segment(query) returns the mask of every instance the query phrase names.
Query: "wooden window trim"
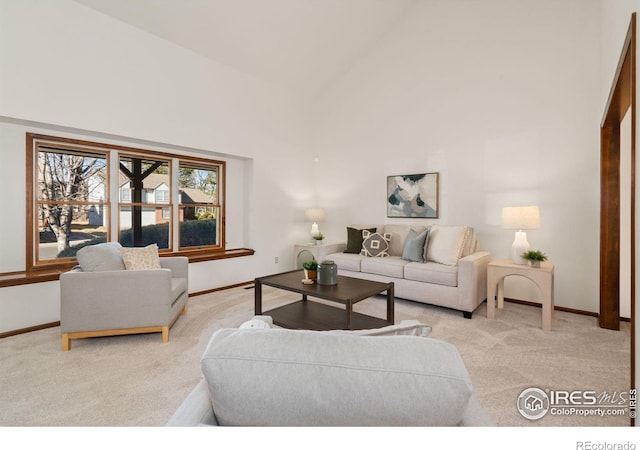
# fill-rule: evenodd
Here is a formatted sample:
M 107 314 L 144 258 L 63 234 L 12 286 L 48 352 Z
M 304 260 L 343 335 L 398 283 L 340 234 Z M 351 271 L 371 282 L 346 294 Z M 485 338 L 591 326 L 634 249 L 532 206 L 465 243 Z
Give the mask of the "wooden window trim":
M 218 224 L 219 233 L 218 234 L 218 244 L 212 246 L 200 247 L 184 247 L 180 246 L 181 239 L 180 234 L 180 227 L 178 227 L 178 253 L 198 253 L 199 251 L 210 252 L 214 252 L 223 251 L 226 240 L 226 201 L 221 202 L 220 198 L 226 198 L 226 164 L 219 161 L 204 161 L 198 158 L 183 157 L 179 158 L 178 171 L 181 165 L 190 166 L 196 166 L 196 168 L 210 169 L 216 171 L 216 180 L 218 184 L 216 191 L 216 200 L 215 204 L 206 206 L 213 206 L 218 208 L 220 224 Z M 178 214 L 180 214 L 180 210 L 188 206 L 183 203 L 178 203 Z
M 155 151 L 124 146 L 27 132 L 26 137 L 26 198 L 27 202 L 26 213 L 26 271 L 0 273 L 0 287 L 27 284 L 57 280 L 60 273 L 67 271 L 77 264 L 75 258 L 63 258 L 41 262 L 37 262 L 35 234 L 35 212 L 33 207 L 36 203 L 35 174 L 35 159 L 36 153 L 34 147 L 39 141 L 51 143 L 52 147 L 58 146 L 75 151 L 87 151 L 104 152 L 108 156 L 107 169 L 110 170 L 110 159 L 115 156 L 119 162 L 120 156 L 145 157 L 166 161 L 171 165 L 173 159 L 178 159 L 179 164 L 196 165 L 205 168 L 210 168 L 218 170 L 218 183 L 216 200 L 221 219 L 218 237 L 220 244 L 214 247 L 204 248 L 190 248 L 173 249 L 173 237 L 170 242 L 171 248 L 161 252 L 160 256 L 187 256 L 190 263 L 247 256 L 253 255 L 255 250 L 247 248 L 225 249 L 224 244 L 226 240 L 226 202 L 224 201 L 226 189 L 226 161 L 160 151 Z M 110 195 L 114 187 L 109 185 L 105 204 L 111 216 L 118 213 L 117 230 L 119 236 L 119 206 L 128 206 L 133 204 L 116 201 L 117 211 L 113 211 Z M 180 210 L 171 203 L 150 203 L 144 205 L 151 206 L 171 207 L 173 211 Z M 114 188 L 119 192 L 119 185 Z M 110 152 L 115 150 L 116 156 Z
M 77 264 L 75 261 L 69 261 L 64 264 L 59 264 L 55 267 L 44 267 L 29 271 L 24 271 L 0 273 L 0 288 L 23 285 L 34 284 L 44 282 L 57 281 L 61 273 L 68 271 Z M 161 254 L 160 257 L 171 256 L 185 256 L 189 258 L 189 263 L 193 263 L 234 258 L 250 256 L 254 255 L 255 251 L 249 248 L 238 248 L 236 249 L 228 249 L 224 251 L 210 252 L 199 252 L 195 251 L 191 252 L 180 252 L 169 254 Z
M 83 204 L 100 205 L 110 210 L 110 189 L 107 189 L 103 202 L 79 202 L 57 201 L 45 201 L 38 198 L 37 178 L 36 174 L 37 154 L 41 149 L 46 149 L 48 142 L 54 151 L 57 146 L 66 150 L 82 152 L 92 152 L 104 155 L 106 162 L 106 171 L 107 187 L 109 187 L 110 168 L 110 152 L 91 143 L 85 146 L 79 146 L 80 141 L 52 136 L 41 135 L 27 132 L 26 141 L 26 198 L 27 202 L 25 215 L 27 236 L 26 237 L 26 272 L 69 265 L 74 259 L 68 258 L 61 258 L 39 262 L 39 243 L 35 240 L 36 227 L 36 215 L 39 207 L 45 203 L 56 204 L 71 204 L 78 205 Z M 111 239 L 110 230 L 107 229 L 107 240 Z

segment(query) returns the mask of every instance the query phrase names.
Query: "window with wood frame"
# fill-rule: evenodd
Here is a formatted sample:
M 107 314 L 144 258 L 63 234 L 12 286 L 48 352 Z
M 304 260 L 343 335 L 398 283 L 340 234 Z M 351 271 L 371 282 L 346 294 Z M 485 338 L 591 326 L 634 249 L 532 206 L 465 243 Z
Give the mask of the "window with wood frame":
M 194 254 L 201 259 L 210 253 L 224 252 L 224 214 L 223 189 L 225 162 L 220 161 L 86 141 L 27 133 L 27 270 L 68 266 L 75 263 L 75 254 L 82 247 L 108 241 L 118 241 L 124 246 L 142 246 L 157 242 L 162 254 Z
M 218 191 L 218 181 L 220 176 L 221 166 L 214 164 L 207 164 L 181 161 L 179 167 L 179 234 L 180 250 L 193 249 L 214 248 L 219 247 L 220 223 L 220 207 Z

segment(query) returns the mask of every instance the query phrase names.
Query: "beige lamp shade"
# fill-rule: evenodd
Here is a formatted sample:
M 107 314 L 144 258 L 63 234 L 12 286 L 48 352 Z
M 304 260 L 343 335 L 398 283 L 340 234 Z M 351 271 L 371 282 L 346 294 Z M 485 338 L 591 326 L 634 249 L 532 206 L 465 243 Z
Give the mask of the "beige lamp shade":
M 515 229 L 519 230 L 534 229 L 540 228 L 540 215 L 538 206 L 519 206 L 517 207 L 504 207 L 502 210 L 502 227 L 506 229 Z
M 511 255 L 513 262 L 517 264 L 527 264 L 526 260 L 522 258 L 522 254 L 531 249 L 527 239 L 526 231 L 523 230 L 540 228 L 540 216 L 538 206 L 521 206 L 517 207 L 504 207 L 502 211 L 502 226 L 506 229 L 516 229 L 515 238 L 512 244 Z
M 325 218 L 325 213 L 324 209 L 320 208 L 311 208 L 305 210 L 305 222 L 315 223 L 320 222 L 324 222 Z

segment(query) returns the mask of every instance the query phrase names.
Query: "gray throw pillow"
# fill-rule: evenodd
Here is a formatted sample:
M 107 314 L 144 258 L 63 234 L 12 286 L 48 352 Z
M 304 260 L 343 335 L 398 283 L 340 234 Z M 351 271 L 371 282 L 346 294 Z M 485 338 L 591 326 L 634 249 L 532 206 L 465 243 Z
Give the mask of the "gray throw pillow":
M 347 244 L 344 253 L 349 253 L 360 254 L 362 250 L 363 238 L 362 229 L 358 229 L 350 227 L 347 227 Z M 376 233 L 376 228 L 371 228 L 366 229 L 372 233 Z
M 112 270 L 124 270 L 126 269 L 120 249 L 121 245 L 116 242 L 108 242 L 84 247 L 78 251 L 76 255 L 78 263 L 84 272 L 92 272 Z
M 410 230 L 406 238 L 402 256 L 402 259 L 410 261 L 423 263 L 424 261 L 425 248 L 429 232 L 429 228 L 418 234 L 415 230 L 411 229 Z

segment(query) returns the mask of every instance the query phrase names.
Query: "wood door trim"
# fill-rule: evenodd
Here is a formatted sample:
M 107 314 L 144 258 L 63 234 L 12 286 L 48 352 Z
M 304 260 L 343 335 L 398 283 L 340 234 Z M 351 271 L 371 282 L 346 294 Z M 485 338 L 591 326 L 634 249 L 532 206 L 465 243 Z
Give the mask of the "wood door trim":
M 628 110 L 631 109 L 631 171 L 630 240 L 631 244 L 630 269 L 631 312 L 630 327 L 630 358 L 631 362 L 630 387 L 635 390 L 635 315 L 636 279 L 635 275 L 636 261 L 635 249 L 636 243 L 635 228 L 636 178 L 636 13 L 632 13 L 631 19 L 601 124 L 601 204 L 600 227 L 600 306 L 599 323 L 601 327 L 618 330 L 620 325 L 619 309 L 620 301 L 620 169 L 620 124 Z M 635 418 L 630 418 L 631 426 L 635 425 Z

